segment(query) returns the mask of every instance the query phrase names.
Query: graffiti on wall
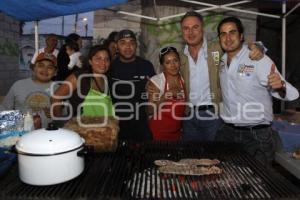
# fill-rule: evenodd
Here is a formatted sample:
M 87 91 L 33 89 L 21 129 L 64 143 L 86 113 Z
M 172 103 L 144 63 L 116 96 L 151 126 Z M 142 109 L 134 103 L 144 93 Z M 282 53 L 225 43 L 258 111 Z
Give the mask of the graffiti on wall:
M 30 70 L 31 60 L 34 54 L 35 50 L 35 48 L 29 45 L 27 45 L 23 47 L 20 49 L 19 66 L 19 68 L 23 70 Z
M 180 18 L 175 18 L 174 20 L 160 23 L 159 25 L 155 25 L 151 24 L 147 25 L 147 31 L 151 36 L 159 39 L 160 41 L 159 43 L 161 47 L 165 46 L 169 44 L 177 43 L 180 40 L 181 36 Z M 213 15 L 205 16 L 204 19 L 204 27 L 206 34 L 211 37 L 208 38 L 211 40 L 216 40 L 216 30 L 219 23 L 224 17 L 224 16 L 219 14 L 217 15 Z
M 19 50 L 18 43 L 16 43 L 13 41 L 6 39 L 4 40 L 0 40 L 0 55 L 12 56 L 16 56 L 17 57 L 19 53 Z
M 175 18 L 175 19 L 159 23 L 160 24 L 142 24 L 142 31 L 146 31 L 144 32 L 148 33 L 143 36 L 145 37 L 140 37 L 139 40 L 142 56 L 150 60 L 154 65 L 156 69 L 156 72 L 160 72 L 160 69 L 158 60 L 158 56 L 160 49 L 166 46 L 174 46 L 179 49 L 182 49 L 184 44 L 183 39 L 182 41 L 180 22 L 180 18 Z M 217 35 L 216 30 L 219 23 L 225 16 L 221 14 L 214 15 L 208 15 L 204 17 L 204 24 L 205 34 L 209 42 L 217 40 Z
M 159 41 L 160 46 L 164 46 L 168 44 L 175 43 L 177 42 L 180 37 L 180 27 L 179 23 L 175 22 L 163 22 L 158 25 L 147 25 L 147 30 L 150 36 L 158 39 Z
M 204 17 L 204 28 L 209 41 L 214 41 L 218 39 L 217 36 L 217 27 L 220 22 L 225 16 L 221 14 L 216 14 L 218 15 L 209 15 Z

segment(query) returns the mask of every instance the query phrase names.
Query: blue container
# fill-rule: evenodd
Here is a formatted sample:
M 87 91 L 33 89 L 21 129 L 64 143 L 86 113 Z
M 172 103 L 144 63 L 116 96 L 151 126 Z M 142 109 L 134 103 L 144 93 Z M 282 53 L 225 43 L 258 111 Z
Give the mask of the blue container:
M 13 153 L 11 153 L 8 149 L 0 148 L 0 177 L 6 173 L 6 171 L 8 171 L 12 165 L 16 160 L 17 159 L 17 155 Z

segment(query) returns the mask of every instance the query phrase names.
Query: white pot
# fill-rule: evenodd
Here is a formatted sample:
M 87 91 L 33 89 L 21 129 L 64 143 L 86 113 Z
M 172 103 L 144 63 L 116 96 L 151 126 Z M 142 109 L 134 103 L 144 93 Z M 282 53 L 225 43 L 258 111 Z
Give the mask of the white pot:
M 25 183 L 33 185 L 51 185 L 61 183 L 73 179 L 82 173 L 84 169 L 84 158 L 76 154 L 83 149 L 84 139 L 82 138 L 76 133 L 70 130 L 53 128 L 52 127 L 45 129 L 36 130 L 22 136 L 16 145 L 16 150 L 18 154 L 19 174 L 20 179 Z

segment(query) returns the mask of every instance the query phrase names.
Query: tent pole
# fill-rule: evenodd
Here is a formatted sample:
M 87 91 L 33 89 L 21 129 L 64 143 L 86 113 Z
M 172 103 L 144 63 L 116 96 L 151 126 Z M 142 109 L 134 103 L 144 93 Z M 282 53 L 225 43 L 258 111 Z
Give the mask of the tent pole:
M 151 17 L 147 16 L 134 13 L 132 13 L 124 11 L 117 11 L 118 14 L 122 14 L 131 16 L 138 17 L 151 20 L 155 21 L 159 20 L 155 17 Z
M 39 48 L 39 40 L 38 25 L 38 21 L 36 21 L 34 22 L 35 32 L 35 51 L 38 52 Z
M 286 11 L 286 1 L 283 1 L 282 4 L 282 15 L 283 13 L 282 22 L 282 60 L 282 74 L 283 78 L 286 78 L 286 15 L 285 17 Z M 281 101 L 281 111 L 283 111 L 285 107 L 284 101 Z
M 157 11 L 157 7 L 156 0 L 153 0 L 153 5 L 154 15 L 156 19 L 157 17 L 157 21 L 159 21 L 159 16 Z
M 169 16 L 159 18 L 160 21 L 168 20 L 172 18 L 184 16 L 186 13 L 187 12 L 182 12 L 184 13 L 181 13 Z M 198 10 L 195 10 L 195 12 L 199 12 L 197 13 L 213 10 L 218 9 L 218 6 L 213 6 L 215 7 L 211 7 Z
M 283 16 L 287 17 L 289 15 L 300 6 L 300 3 L 299 3 L 287 13 Z
M 263 16 L 272 18 L 276 18 L 280 19 L 280 16 L 270 14 L 262 13 L 254 11 L 247 10 L 243 9 L 233 8 L 225 6 L 221 5 L 223 6 L 220 6 L 221 9 L 235 11 L 237 12 L 250 14 Z
M 63 15 L 62 17 L 62 24 L 61 31 L 61 35 L 64 36 L 64 28 L 65 20 Z
M 76 13 L 75 16 L 75 21 L 74 28 L 74 32 L 77 33 L 77 29 L 78 17 L 78 13 Z

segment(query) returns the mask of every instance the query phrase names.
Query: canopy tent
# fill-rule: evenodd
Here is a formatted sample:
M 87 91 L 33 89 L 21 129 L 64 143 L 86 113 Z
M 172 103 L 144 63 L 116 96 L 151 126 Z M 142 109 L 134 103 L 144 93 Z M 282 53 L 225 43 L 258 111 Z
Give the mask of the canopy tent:
M 0 0 L 0 11 L 1 11 L 14 18 L 21 21 L 36 21 L 35 26 L 35 48 L 37 52 L 39 48 L 38 41 L 39 41 L 38 36 L 38 20 L 46 19 L 54 17 L 69 15 L 79 13 L 91 11 L 104 8 L 123 3 L 127 2 L 127 0 L 66 0 L 26 0 L 28 1 L 20 0 Z
M 35 21 L 55 17 L 68 15 L 73 14 L 86 12 L 104 8 L 112 6 L 118 4 L 127 2 L 127 0 L 25 0 L 27 1 L 21 0 L 0 0 L 0 11 L 1 11 L 14 18 L 21 21 Z

